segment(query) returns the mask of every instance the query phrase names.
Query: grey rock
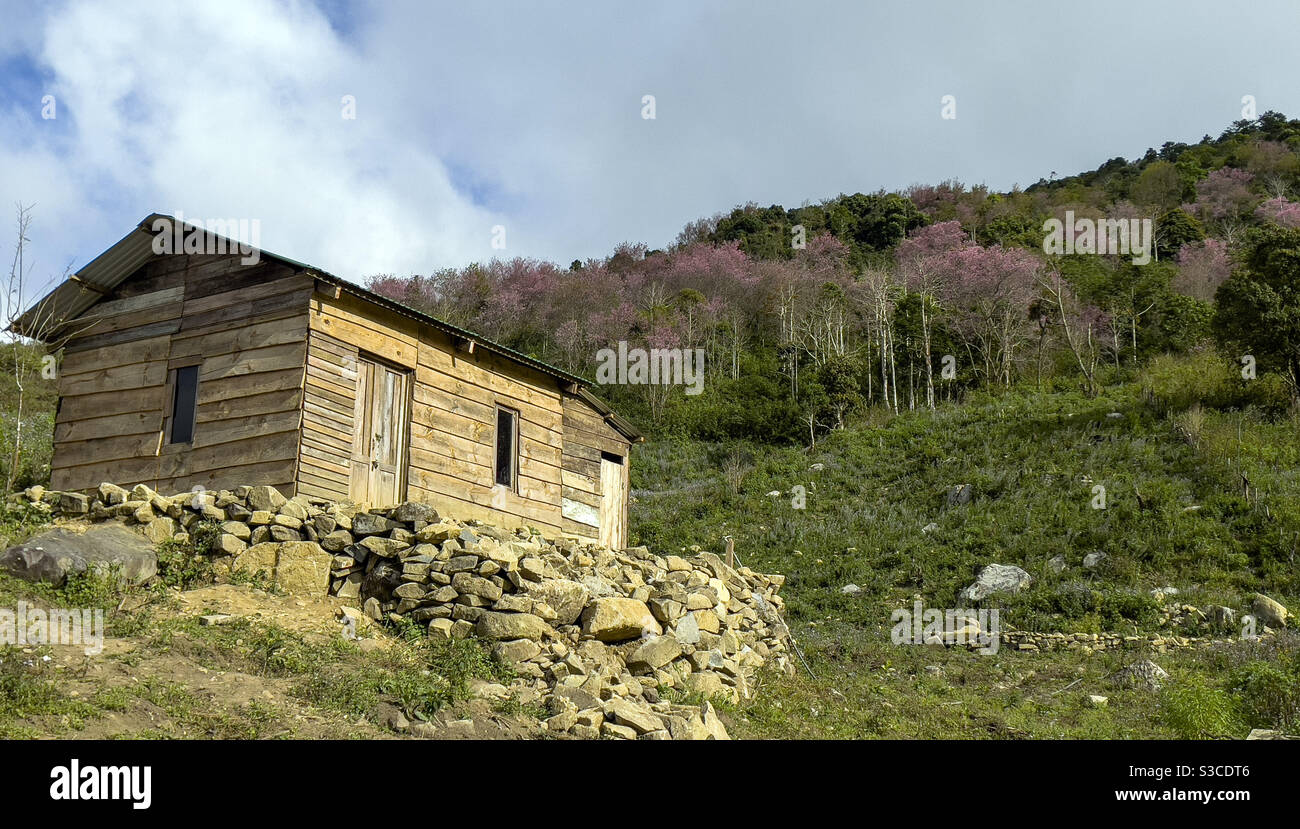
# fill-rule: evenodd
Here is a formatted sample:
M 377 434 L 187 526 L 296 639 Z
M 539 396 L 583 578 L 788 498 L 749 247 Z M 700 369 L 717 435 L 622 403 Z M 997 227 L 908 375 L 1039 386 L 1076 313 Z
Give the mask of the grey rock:
M 366 598 L 377 598 L 381 601 L 387 601 L 392 595 L 394 590 L 402 584 L 401 570 L 386 561 L 379 561 L 367 574 L 362 582 L 361 595 Z
M 1236 623 L 1236 611 L 1232 608 L 1220 605 L 1212 605 L 1206 607 L 1202 611 L 1212 626 L 1222 629 L 1235 627 Z
M 440 517 L 436 509 L 427 504 L 413 501 L 406 501 L 394 509 L 390 516 L 393 520 L 408 523 L 419 521 L 429 524 L 437 522 Z
M 399 524 L 383 516 L 366 512 L 360 512 L 353 517 L 351 531 L 356 536 L 377 535 L 387 533 L 394 529 L 399 527 Z
M 337 521 L 333 516 L 324 513 L 313 516 L 312 521 L 312 525 L 318 535 L 322 538 L 330 536 L 338 527 Z M 350 536 L 348 543 L 351 543 Z
M 341 552 L 354 543 L 352 535 L 348 531 L 337 529 L 321 536 L 319 542 L 323 548 L 332 552 Z M 317 524 L 316 528 L 318 533 L 321 525 Z
M 256 486 L 249 489 L 246 500 L 250 510 L 263 510 L 275 512 L 288 501 L 276 488 L 269 486 Z
M 681 643 L 687 645 L 694 645 L 699 643 L 701 638 L 698 622 L 693 613 L 682 617 L 674 629 L 673 633 L 676 639 Z
M 975 582 L 962 590 L 958 597 L 958 602 L 979 602 L 992 595 L 1000 593 L 1016 593 L 1032 584 L 1032 578 L 1026 571 L 1014 565 L 990 564 L 981 569 L 976 578 Z
M 1135 687 L 1153 691 L 1159 690 L 1164 681 L 1168 678 L 1168 674 L 1157 664 L 1149 660 L 1142 660 L 1126 667 L 1117 673 L 1112 680 L 1114 684 L 1120 687 Z
M 90 499 L 84 494 L 72 492 L 64 492 L 59 494 L 58 502 L 57 506 L 60 511 L 67 514 L 72 514 L 83 515 L 89 512 L 90 506 Z
M 103 573 L 118 567 L 122 577 L 137 585 L 146 581 L 157 573 L 157 558 L 153 545 L 139 534 L 117 525 L 99 525 L 78 534 L 64 527 L 53 529 L 7 549 L 0 557 L 0 567 L 20 578 L 62 585 L 69 575 L 80 573 L 92 568 Z

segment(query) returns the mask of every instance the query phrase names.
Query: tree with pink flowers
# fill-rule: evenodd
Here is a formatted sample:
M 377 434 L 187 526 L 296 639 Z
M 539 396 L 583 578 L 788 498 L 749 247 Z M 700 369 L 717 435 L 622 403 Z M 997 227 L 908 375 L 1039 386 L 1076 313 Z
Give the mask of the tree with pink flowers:
M 1256 210 L 1255 214 L 1258 218 L 1285 228 L 1300 228 L 1300 203 L 1290 201 L 1283 197 L 1279 196 L 1263 202 Z
M 951 287 L 959 278 L 959 261 L 953 254 L 972 244 L 958 221 L 936 223 L 920 229 L 899 244 L 895 256 L 900 276 L 906 289 L 919 297 L 920 303 L 923 364 L 926 388 L 926 405 L 932 410 L 935 406 L 935 394 L 933 364 L 931 349 L 934 318 L 941 310 Z
M 1180 249 L 1176 258 L 1178 272 L 1172 283 L 1175 291 L 1203 302 L 1213 302 L 1217 289 L 1231 274 L 1232 264 L 1228 254 L 1228 246 L 1225 242 L 1211 238 L 1201 242 L 1185 244 Z
M 1239 231 L 1241 223 L 1260 199 L 1250 188 L 1254 175 L 1241 169 L 1225 167 L 1214 171 L 1196 185 L 1197 198 L 1193 204 L 1184 206 L 1184 210 L 1196 216 L 1204 223 L 1217 226 L 1228 241 Z
M 1011 385 L 1017 350 L 1029 339 L 1028 310 L 1039 292 L 1035 277 L 1040 265 L 1040 259 L 1022 249 L 968 245 L 955 250 L 948 254 L 953 277 L 948 284 L 948 300 L 957 330 L 962 333 L 975 359 L 976 370 L 987 381 Z

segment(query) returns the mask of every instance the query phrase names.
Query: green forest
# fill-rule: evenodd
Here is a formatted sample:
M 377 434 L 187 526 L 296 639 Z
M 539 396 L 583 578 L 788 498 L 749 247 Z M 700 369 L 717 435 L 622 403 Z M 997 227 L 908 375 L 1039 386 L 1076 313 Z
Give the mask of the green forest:
M 1247 372 L 1240 383 L 1222 389 L 1218 405 L 1253 406 L 1275 417 L 1296 400 L 1300 358 L 1295 261 L 1300 239 L 1300 171 L 1300 122 L 1270 112 L 1192 145 L 1168 142 L 1135 160 L 1111 159 L 1092 171 L 1001 193 L 953 181 L 890 192 L 843 195 L 794 208 L 750 204 L 688 223 L 667 250 L 626 242 L 605 259 L 556 264 L 522 259 L 500 260 L 412 277 L 374 276 L 368 282 L 377 291 L 583 376 L 596 377 L 597 351 L 621 341 L 632 347 L 704 349 L 707 381 L 699 396 L 662 386 L 610 384 L 600 391 L 651 435 L 810 446 L 874 406 L 900 413 L 957 401 L 975 389 L 1080 390 L 1089 395 L 1128 379 L 1158 355 L 1216 353 Z M 1150 220 L 1150 260 L 1136 265 L 1137 255 L 1045 255 L 1045 222 L 1068 217 L 1078 221 Z

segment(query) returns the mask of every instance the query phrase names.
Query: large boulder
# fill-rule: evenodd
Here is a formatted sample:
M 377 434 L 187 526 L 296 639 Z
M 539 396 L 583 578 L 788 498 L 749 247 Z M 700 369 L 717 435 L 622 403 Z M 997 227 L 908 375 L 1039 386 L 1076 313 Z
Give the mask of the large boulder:
M 661 635 L 662 629 L 645 603 L 631 598 L 615 597 L 598 597 L 587 606 L 582 615 L 584 632 L 603 642 L 615 642 L 634 638 L 647 634 Z
M 958 602 L 969 603 L 979 602 L 994 594 L 1014 594 L 1027 587 L 1032 583 L 1032 578 L 1026 571 L 1014 565 L 990 564 L 980 570 L 974 583 L 965 588 L 959 593 Z
M 1257 593 L 1252 595 L 1250 608 L 1253 614 L 1262 622 L 1272 628 L 1281 628 L 1286 627 L 1288 619 L 1291 615 L 1286 607 L 1280 603 L 1263 594 Z
M 26 580 L 62 585 L 70 575 L 78 574 L 90 569 L 105 573 L 115 570 L 125 579 L 138 585 L 157 574 L 157 558 L 153 543 L 119 524 L 93 526 L 81 533 L 66 527 L 55 528 L 8 549 L 0 557 L 0 568 Z
M 312 596 L 327 596 L 333 556 L 314 542 L 293 541 L 284 543 L 266 542 L 253 545 L 235 556 L 231 570 L 252 574 L 263 573 L 270 577 L 272 582 L 291 595 Z
M 289 595 L 324 596 L 328 593 L 332 555 L 313 542 L 295 541 L 280 544 L 275 566 L 275 583 Z

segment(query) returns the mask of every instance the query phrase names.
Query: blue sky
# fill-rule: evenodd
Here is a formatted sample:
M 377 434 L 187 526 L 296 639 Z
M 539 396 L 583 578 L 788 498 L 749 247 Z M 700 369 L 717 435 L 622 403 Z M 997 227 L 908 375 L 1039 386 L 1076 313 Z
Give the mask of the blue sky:
M 182 14 L 153 3 L 0 0 L 0 205 L 35 203 L 31 249 L 38 283 L 86 262 L 150 212 L 183 212 L 187 218 L 256 219 L 263 247 L 358 280 L 375 273 L 420 273 L 503 255 L 561 261 L 605 255 L 622 240 L 668 245 L 687 221 L 750 201 L 791 206 L 836 195 L 954 178 L 1000 189 L 1095 167 L 1115 155 L 1132 158 L 1167 140 L 1196 141 L 1241 117 L 1243 95 L 1255 96 L 1257 110 L 1300 114 L 1299 3 L 1095 2 L 1069 12 L 1042 2 L 664 2 L 660 3 L 512 2 L 460 3 L 249 0 L 187 4 Z M 940 118 L 944 95 L 956 96 L 957 119 Z M 44 95 L 55 95 L 57 118 L 41 118 Z M 655 96 L 656 119 L 642 119 L 642 96 Z M 343 118 L 343 95 L 356 99 L 356 119 Z M 505 250 L 491 247 L 495 226 L 505 227 Z M 1 231 L 0 254 L 12 255 L 12 233 Z

